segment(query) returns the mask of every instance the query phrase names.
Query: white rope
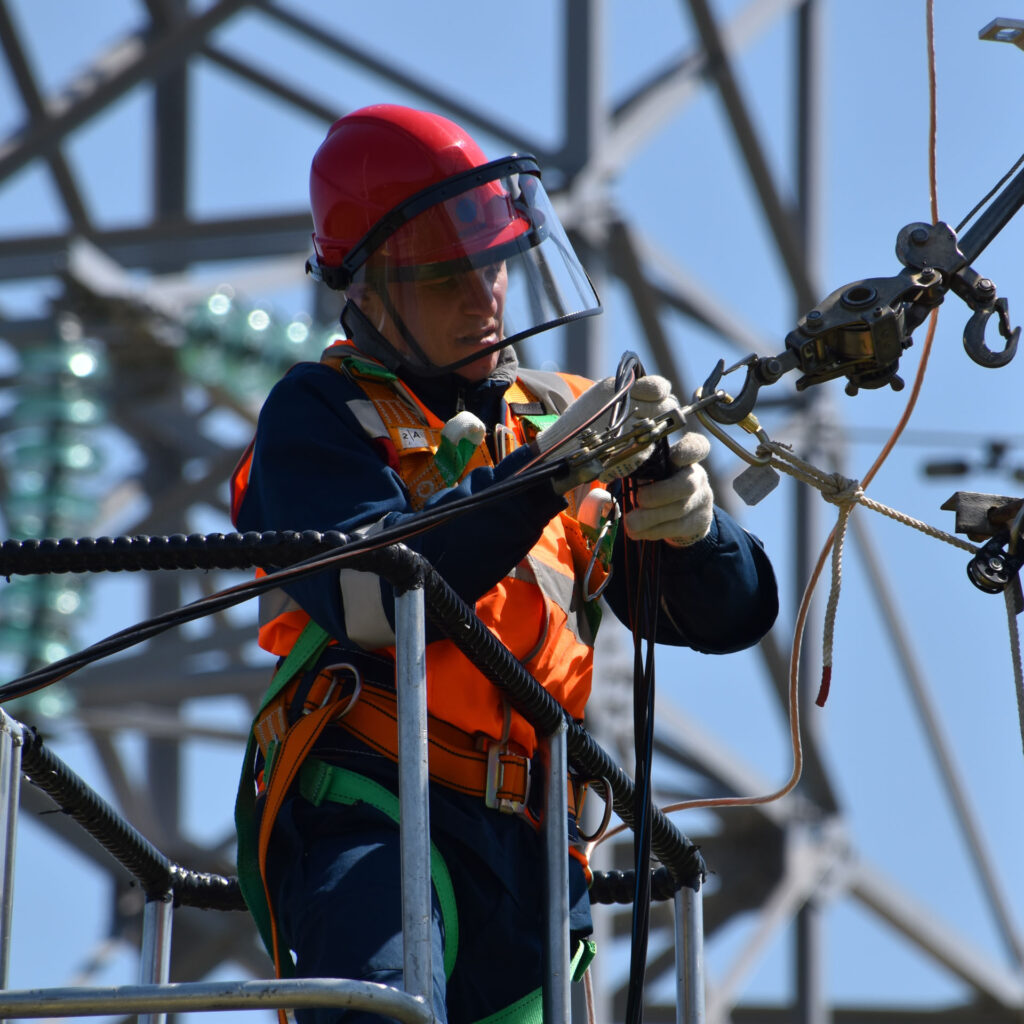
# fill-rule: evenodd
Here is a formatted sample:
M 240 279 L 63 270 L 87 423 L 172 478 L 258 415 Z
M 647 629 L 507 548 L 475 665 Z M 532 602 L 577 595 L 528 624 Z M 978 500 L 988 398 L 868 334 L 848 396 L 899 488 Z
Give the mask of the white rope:
M 975 546 L 955 536 L 889 507 L 866 496 L 858 481 L 847 478 L 838 473 L 827 473 L 796 455 L 790 445 L 763 438 L 756 452 L 761 457 L 769 457 L 776 468 L 817 489 L 825 500 L 838 506 L 839 511 L 832 551 L 832 578 L 824 618 L 822 649 L 822 684 L 826 691 L 830 681 L 833 657 L 834 630 L 842 579 L 842 561 L 845 538 L 849 519 L 855 505 L 859 504 L 935 538 L 972 553 L 978 551 Z M 1022 726 L 1022 743 L 1024 743 L 1024 697 L 1020 696 L 1022 687 L 1018 684 L 1018 701 L 1021 706 Z
M 1013 586 L 1009 585 L 1003 591 L 1006 608 L 1010 639 L 1011 652 L 1022 744 L 1022 750 L 1024 750 L 1024 672 L 1022 672 L 1020 642 L 1013 590 Z
M 976 546 L 958 537 L 867 497 L 860 488 L 859 484 L 836 473 L 826 473 L 795 455 L 789 446 L 775 441 L 760 443 L 757 452 L 758 456 L 770 455 L 775 467 L 817 488 L 825 499 L 841 507 L 848 503 L 856 503 L 968 552 L 975 554 L 978 550 Z

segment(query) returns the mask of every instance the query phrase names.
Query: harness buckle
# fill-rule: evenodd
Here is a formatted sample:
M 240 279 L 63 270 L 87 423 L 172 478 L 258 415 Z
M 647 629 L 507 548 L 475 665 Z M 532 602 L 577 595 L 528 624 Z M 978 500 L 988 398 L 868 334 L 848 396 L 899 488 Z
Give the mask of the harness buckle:
M 530 773 L 531 763 L 528 758 L 523 758 L 524 781 L 521 800 L 497 796 L 504 784 L 505 765 L 501 755 L 516 756 L 509 753 L 508 744 L 511 731 L 511 705 L 507 699 L 503 697 L 503 726 L 501 738 L 497 741 L 483 737 L 477 740 L 486 744 L 487 756 L 487 764 L 484 799 L 487 807 L 509 814 L 517 814 L 525 811 L 530 791 Z
M 487 750 L 487 767 L 484 800 L 487 807 L 508 814 L 520 814 L 525 810 L 530 787 L 531 762 L 528 758 L 523 758 L 525 775 L 522 800 L 497 796 L 504 783 L 505 764 L 502 760 L 502 754 L 508 753 L 500 743 L 492 743 Z

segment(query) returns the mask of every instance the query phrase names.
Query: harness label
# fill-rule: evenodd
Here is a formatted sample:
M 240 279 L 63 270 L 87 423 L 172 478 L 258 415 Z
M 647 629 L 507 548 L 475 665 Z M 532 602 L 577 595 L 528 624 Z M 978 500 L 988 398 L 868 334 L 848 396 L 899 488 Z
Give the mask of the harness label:
M 410 427 L 400 427 L 398 433 L 403 448 L 427 447 L 427 438 L 425 432 L 421 429 Z

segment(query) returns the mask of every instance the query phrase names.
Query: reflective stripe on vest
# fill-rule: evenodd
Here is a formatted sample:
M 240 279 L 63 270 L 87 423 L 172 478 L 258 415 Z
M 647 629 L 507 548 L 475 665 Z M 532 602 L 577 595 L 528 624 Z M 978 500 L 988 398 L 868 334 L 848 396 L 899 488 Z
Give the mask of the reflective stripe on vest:
M 476 602 L 475 613 L 573 717 L 581 718 L 590 691 L 596 616 L 582 598 L 581 583 L 590 553 L 576 520 L 567 510 L 551 520 L 526 558 Z M 432 493 L 447 487 L 433 459 L 444 425 L 399 380 L 358 353 L 358 361 L 348 358 L 357 352 L 348 342 L 332 345 L 321 360 L 346 374 L 367 396 L 347 403 L 372 442 L 397 453 L 397 471 L 409 489 L 413 508 L 420 508 Z M 426 654 L 428 708 L 430 713 L 469 733 L 484 733 L 498 740 L 502 737 L 505 713 L 502 695 L 448 639 L 429 643 Z M 378 654 L 394 657 L 393 635 L 385 615 L 377 576 L 345 569 L 340 583 L 349 640 Z M 590 382 L 578 377 L 525 370 L 506 392 L 506 404 L 542 404 L 548 411 L 561 412 Z M 261 598 L 260 645 L 279 656 L 286 656 L 308 619 L 300 607 L 278 591 Z M 531 754 L 536 746 L 533 728 L 514 712 L 509 737 Z M 509 410 L 504 424 L 511 449 L 525 442 L 521 420 Z M 486 444 L 481 444 L 463 469 L 460 480 L 479 465 L 493 465 Z

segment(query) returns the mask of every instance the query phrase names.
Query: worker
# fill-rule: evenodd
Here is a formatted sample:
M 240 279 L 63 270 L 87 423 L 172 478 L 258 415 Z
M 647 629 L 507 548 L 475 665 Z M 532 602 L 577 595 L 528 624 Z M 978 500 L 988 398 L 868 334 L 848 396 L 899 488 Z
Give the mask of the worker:
M 668 476 L 637 484 L 613 544 L 601 539 L 627 481 L 652 453 L 651 447 L 583 465 L 559 461 L 580 448 L 580 429 L 632 424 L 679 408 L 666 378 L 638 375 L 616 413 L 616 383 L 519 367 L 516 346 L 525 341 L 551 355 L 548 329 L 600 311 L 600 304 L 547 197 L 535 161 L 518 155 L 490 162 L 463 128 L 436 114 L 388 104 L 351 112 L 333 124 L 312 160 L 310 180 L 314 253 L 306 267 L 319 282 L 344 293 L 343 334 L 317 362 L 298 363 L 274 386 L 261 412 L 253 444 L 232 480 L 234 516 L 238 530 L 336 530 L 363 538 L 489 491 L 542 464 L 562 466 L 511 497 L 473 507 L 406 538 L 574 719 L 582 719 L 590 689 L 599 600 L 628 622 L 631 584 L 623 564 L 627 542 L 654 542 L 661 550 L 661 598 L 655 640 L 708 653 L 729 653 L 755 644 L 771 627 L 777 612 L 776 580 L 762 545 L 715 505 L 703 462 L 709 442 L 692 430 L 671 444 Z M 270 592 L 261 603 L 260 643 L 281 660 L 257 721 L 239 803 L 255 802 L 259 825 L 259 885 L 252 882 L 253 833 L 240 825 L 240 878 L 282 973 L 402 984 L 392 589 L 373 574 L 343 568 L 310 576 Z M 428 625 L 426 659 L 429 730 L 434 1014 L 440 1022 L 540 1020 L 544 930 L 543 852 L 538 828 L 540 773 L 527 770 L 537 745 L 533 728 L 451 642 Z M 592 950 L 587 868 L 575 847 L 570 870 L 571 943 L 578 977 Z M 362 1011 L 298 1011 L 301 1023 L 364 1019 Z M 289 742 L 328 701 L 333 710 L 306 735 L 300 759 Z M 568 841 L 574 838 L 578 780 L 571 780 Z

